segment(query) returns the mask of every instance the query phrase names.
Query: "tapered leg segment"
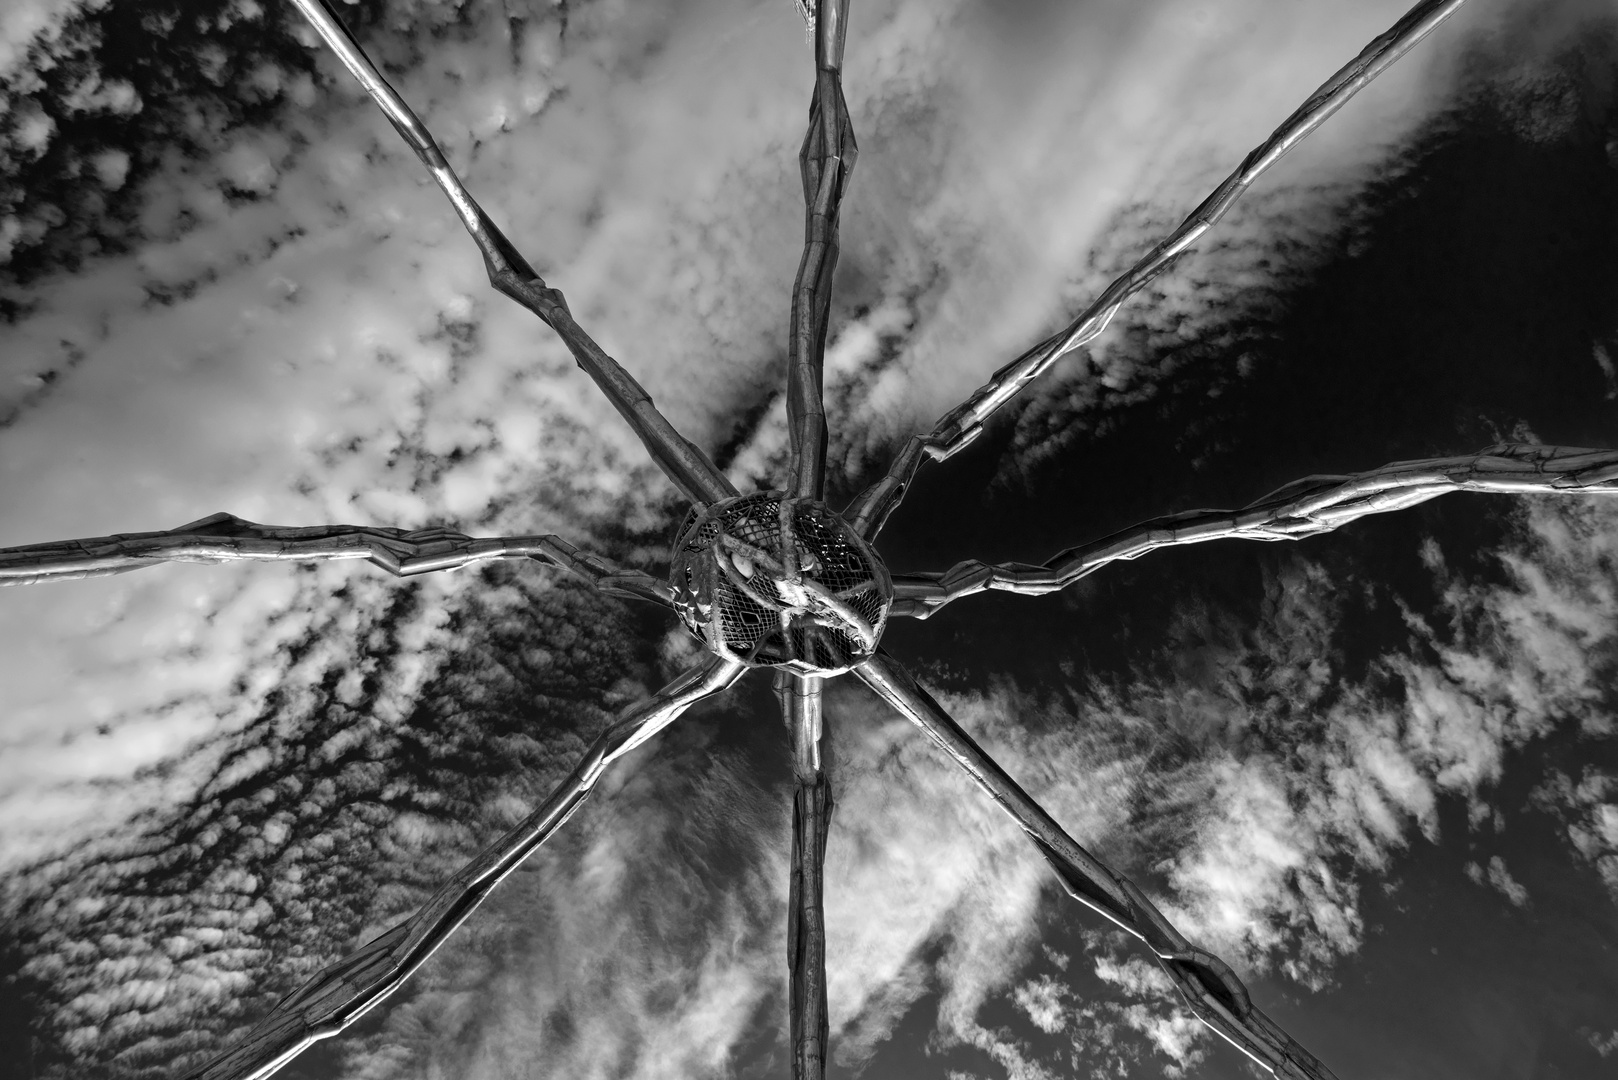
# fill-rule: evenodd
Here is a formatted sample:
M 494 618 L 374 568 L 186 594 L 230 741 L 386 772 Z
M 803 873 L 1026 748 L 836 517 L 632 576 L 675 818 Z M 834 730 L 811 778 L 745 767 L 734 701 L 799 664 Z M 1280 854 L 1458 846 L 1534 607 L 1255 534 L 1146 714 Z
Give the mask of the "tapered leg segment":
M 794 1080 L 823 1080 L 829 1040 L 828 1004 L 825 968 L 824 857 L 832 806 L 830 786 L 821 759 L 821 678 L 782 674 L 776 684 L 793 743 L 795 788 L 794 797 L 792 864 L 789 900 L 788 957 L 790 980 L 790 1037 Z
M 1193 945 L 1158 910 L 1133 882 L 1112 870 L 1082 847 L 967 734 L 902 667 L 881 652 L 853 670 L 864 682 L 946 751 L 1021 827 L 1052 866 L 1068 893 L 1146 943 L 1198 1018 L 1262 1066 L 1287 1080 L 1336 1080 L 1333 1073 L 1253 1005 L 1244 985 L 1221 959 Z
M 816 12 L 816 84 L 806 136 L 799 156 L 806 206 L 805 244 L 793 291 L 789 343 L 787 400 L 792 466 L 791 494 L 817 500 L 823 496 L 827 430 L 823 398 L 823 363 L 833 276 L 839 252 L 838 235 L 840 206 L 858 152 L 841 87 L 840 71 L 849 0 L 819 0 Z
M 745 671 L 741 665 L 722 660 L 712 660 L 679 676 L 656 695 L 628 709 L 596 739 L 570 774 L 538 808 L 454 875 L 413 916 L 328 967 L 284 999 L 238 1045 L 189 1074 L 187 1080 L 254 1080 L 271 1075 L 315 1042 L 337 1034 L 396 990 L 461 924 L 489 893 L 578 809 L 609 764 L 660 731 L 693 704 L 728 687 Z
M 80 579 L 126 572 L 166 562 L 217 563 L 239 561 L 307 562 L 365 560 L 397 576 L 413 576 L 495 560 L 532 559 L 570 571 L 609 594 L 648 600 L 672 607 L 672 586 L 641 571 L 624 569 L 601 557 L 581 551 L 555 535 L 476 538 L 443 528 L 408 531 L 390 528 L 343 525 L 292 527 L 261 525 L 222 512 L 170 530 L 57 541 L 0 549 L 0 586 Z
M 1404 509 L 1452 492 L 1618 496 L 1618 451 L 1523 444 L 1496 444 L 1474 455 L 1397 462 L 1356 475 L 1310 476 L 1291 483 L 1239 510 L 1194 510 L 1158 518 L 1060 553 L 1042 565 L 962 562 L 944 573 L 895 576 L 893 614 L 925 619 L 954 600 L 988 589 L 1040 596 L 1061 589 L 1114 562 L 1132 560 L 1160 548 L 1225 539 L 1273 541 L 1302 539 L 1328 532 L 1366 516 Z

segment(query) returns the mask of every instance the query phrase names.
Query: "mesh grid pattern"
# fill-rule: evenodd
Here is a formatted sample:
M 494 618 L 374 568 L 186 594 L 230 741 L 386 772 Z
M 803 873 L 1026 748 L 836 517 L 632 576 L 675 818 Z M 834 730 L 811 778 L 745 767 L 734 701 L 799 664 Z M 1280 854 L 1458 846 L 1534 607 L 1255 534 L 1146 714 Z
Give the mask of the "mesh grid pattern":
M 818 585 L 873 631 L 868 641 L 837 619 L 803 608 L 803 596 L 766 566 L 753 566 L 753 560 L 730 549 L 725 540 L 739 541 L 784 565 L 787 539 L 781 518 L 782 492 L 764 492 L 724 501 L 688 518 L 675 544 L 670 575 L 681 614 L 687 626 L 716 652 L 754 666 L 781 666 L 817 675 L 845 670 L 870 655 L 885 623 L 892 596 L 891 581 L 879 558 L 833 510 L 813 500 L 787 500 L 790 530 L 801 579 Z M 728 550 L 734 571 L 728 574 L 722 562 Z

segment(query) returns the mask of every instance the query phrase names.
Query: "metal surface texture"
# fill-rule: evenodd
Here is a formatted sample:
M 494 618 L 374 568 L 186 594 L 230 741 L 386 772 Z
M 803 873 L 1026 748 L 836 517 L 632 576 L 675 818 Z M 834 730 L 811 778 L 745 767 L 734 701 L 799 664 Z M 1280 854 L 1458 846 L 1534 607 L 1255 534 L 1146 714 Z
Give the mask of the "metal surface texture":
M 1497 444 L 1470 456 L 1397 462 L 1357 475 L 1304 477 L 1239 510 L 1194 510 L 1161 517 L 1065 551 L 1040 565 L 963 562 L 943 573 L 896 576 L 894 614 L 924 619 L 954 600 L 990 589 L 1039 596 L 1059 590 L 1115 561 L 1132 560 L 1160 548 L 1225 539 L 1275 541 L 1300 539 L 1329 532 L 1362 517 L 1404 509 L 1452 492 L 1468 491 L 1505 494 L 1618 495 L 1618 451 L 1522 444 Z
M 765 492 L 725 501 L 689 516 L 676 541 L 671 560 L 671 582 L 676 608 L 689 629 L 714 653 L 751 666 L 785 668 L 808 676 L 842 673 L 873 653 L 885 626 L 892 598 L 892 583 L 881 560 L 834 511 L 814 500 L 790 498 L 780 492 Z
M 821 678 L 783 673 L 777 676 L 776 689 L 792 743 L 794 782 L 793 822 L 787 944 L 789 979 L 789 1042 L 794 1080 L 820 1080 L 824 1075 L 829 1046 L 829 1014 L 826 973 L 826 928 L 823 902 L 825 853 L 832 810 L 831 786 L 822 758 L 823 728 Z
M 838 239 L 839 213 L 843 195 L 858 153 L 842 90 L 841 73 L 849 0 L 837 0 L 824 6 L 811 25 L 816 57 L 816 84 L 809 114 L 808 128 L 799 157 L 806 209 L 805 244 L 793 288 L 788 343 L 787 402 L 793 496 L 815 499 L 823 498 L 828 434 L 823 398 L 824 355 L 833 276 L 839 252 Z
M 396 990 L 504 878 L 578 809 L 606 767 L 700 701 L 726 689 L 753 667 L 771 667 L 793 754 L 793 815 L 787 946 L 790 994 L 790 1055 L 796 1080 L 822 1080 L 830 1045 L 823 894 L 833 790 L 823 750 L 822 680 L 849 671 L 938 745 L 1027 833 L 1070 895 L 1144 942 L 1197 1017 L 1265 1069 L 1293 1080 L 1328 1080 L 1332 1073 L 1264 1015 L 1230 967 L 1180 935 L 1139 887 L 1086 850 L 973 740 L 905 670 L 877 648 L 889 615 L 928 617 L 955 599 L 992 589 L 1033 595 L 1058 590 L 1111 563 L 1169 546 L 1223 538 L 1291 540 L 1452 492 L 1607 494 L 1618 492 L 1618 452 L 1501 444 L 1472 456 L 1399 463 L 1358 475 L 1306 477 L 1238 511 L 1201 510 L 1171 515 L 1063 552 L 1042 565 L 963 563 L 945 572 L 891 577 L 869 542 L 900 503 L 923 458 L 946 459 L 973 440 L 988 419 L 1061 355 L 1094 339 L 1121 305 L 1196 243 L 1263 172 L 1460 6 L 1461 0 L 1421 2 L 1317 90 L 1190 215 L 1063 329 L 1031 348 L 899 453 L 887 473 L 839 514 L 824 504 L 827 428 L 822 382 L 840 208 L 857 152 L 841 80 L 851 20 L 848 0 L 804 2 L 814 54 L 814 84 L 800 162 L 806 208 L 805 242 L 792 293 L 785 383 L 791 458 L 778 490 L 741 496 L 703 451 L 675 431 L 640 385 L 576 324 L 561 294 L 545 284 L 467 192 L 431 136 L 323 0 L 292 0 L 426 166 L 481 251 L 491 284 L 548 323 L 639 436 L 647 452 L 694 507 L 677 536 L 668 581 L 581 551 L 553 535 L 477 539 L 442 527 L 415 531 L 357 526 L 276 527 L 219 514 L 167 531 L 113 535 L 0 549 L 0 583 L 21 584 L 118 573 L 161 562 L 366 560 L 400 577 L 519 557 L 567 569 L 606 592 L 669 605 L 713 656 L 609 725 L 551 796 L 441 887 L 416 914 L 334 963 L 282 1001 L 233 1048 L 189 1074 L 195 1080 L 244 1080 L 268 1076 L 315 1041 L 334 1035 Z

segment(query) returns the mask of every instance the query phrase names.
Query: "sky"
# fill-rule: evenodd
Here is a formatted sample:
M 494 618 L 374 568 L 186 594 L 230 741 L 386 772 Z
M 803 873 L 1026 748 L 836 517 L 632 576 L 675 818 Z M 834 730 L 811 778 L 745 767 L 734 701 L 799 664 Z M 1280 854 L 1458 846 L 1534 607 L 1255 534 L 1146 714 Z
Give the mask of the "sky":
M 985 594 L 889 627 L 883 642 L 1081 842 L 1142 885 L 1185 933 L 1233 963 L 1263 1008 L 1347 1080 L 1598 1078 L 1618 1070 L 1618 505 L 1461 495 L 1296 544 L 1216 543 L 1150 555 L 1042 599 Z M 0 13 L 0 545 L 168 528 L 223 510 L 267 524 L 448 525 L 478 536 L 547 533 L 658 573 L 685 507 L 554 336 L 488 287 L 473 245 L 388 124 L 281 2 L 19 0 Z M 546 793 L 611 717 L 697 659 L 696 645 L 663 611 L 603 597 L 535 564 L 395 580 L 369 565 L 163 567 L 0 592 L 0 1079 L 173 1077 L 227 1044 L 305 977 L 400 918 Z M 1162 512 L 1245 504 L 1293 479 L 1518 442 L 1618 448 L 1618 12 L 1596 0 L 1473 0 L 1265 176 L 1205 240 L 950 462 L 928 466 L 876 546 L 893 571 L 940 570 L 963 558 L 1031 561 Z M 833 506 L 876 478 L 901 443 L 1074 313 L 1162 236 L 1324 79 L 1403 13 L 1386 0 L 853 0 L 844 84 L 861 152 L 847 193 L 826 363 Z M 814 71 L 790 0 L 370 0 L 343 10 L 477 197 L 587 328 L 744 490 L 782 476 L 787 302 L 803 239 L 797 159 Z M 791 762 L 767 679 L 754 675 L 613 767 L 590 802 L 387 1004 L 281 1073 L 302 1080 L 783 1076 Z M 1022 836 L 906 723 L 845 678 L 825 698 L 835 807 L 826 859 L 833 1077 L 846 1078 L 1249 1077 L 1252 1067 L 1188 1016 L 1143 951 L 1066 899 Z

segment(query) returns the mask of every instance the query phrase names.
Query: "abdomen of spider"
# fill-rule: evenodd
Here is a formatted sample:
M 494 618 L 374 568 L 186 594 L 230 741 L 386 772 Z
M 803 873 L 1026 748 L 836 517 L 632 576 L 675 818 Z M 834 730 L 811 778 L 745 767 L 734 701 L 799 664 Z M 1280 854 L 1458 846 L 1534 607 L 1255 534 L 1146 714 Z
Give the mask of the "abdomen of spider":
M 714 654 L 752 666 L 782 668 L 806 675 L 830 675 L 845 671 L 874 654 L 893 600 L 892 579 L 878 556 L 835 511 L 818 501 L 769 491 L 723 500 L 690 515 L 675 541 L 670 570 L 678 609 L 685 624 Z

